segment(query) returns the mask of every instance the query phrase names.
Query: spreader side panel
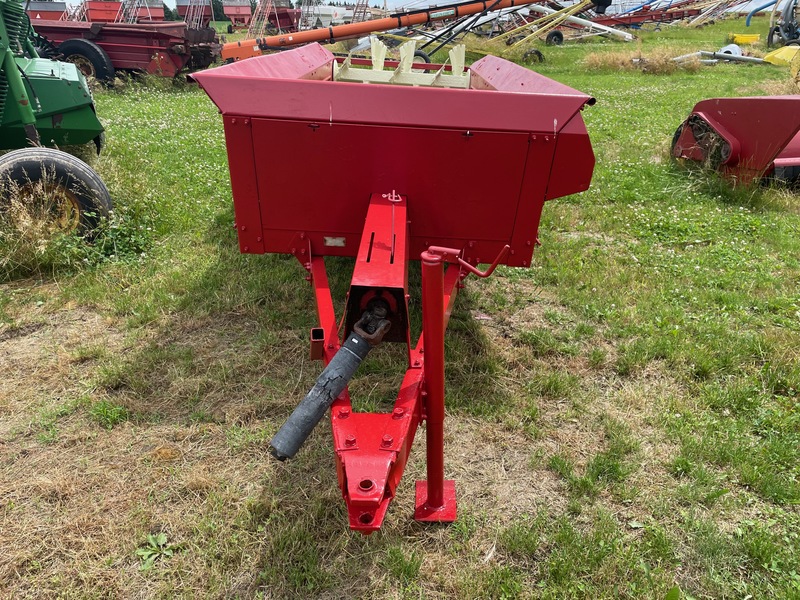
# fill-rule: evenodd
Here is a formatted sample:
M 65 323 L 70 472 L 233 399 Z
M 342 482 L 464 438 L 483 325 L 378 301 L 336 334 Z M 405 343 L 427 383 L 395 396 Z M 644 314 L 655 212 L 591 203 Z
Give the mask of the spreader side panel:
M 306 122 L 252 119 L 252 136 L 266 252 L 292 253 L 296 247 L 301 233 L 311 239 L 314 254 L 356 256 L 371 193 L 395 193 L 409 197 L 408 209 L 412 252 L 432 245 L 469 246 L 478 257 L 493 258 L 503 245 L 511 242 L 528 152 L 529 136 L 525 134 L 451 130 L 334 124 L 310 124 Z M 527 198 L 528 202 L 544 202 L 543 193 L 537 198 Z M 545 177 L 550 165 L 542 165 Z

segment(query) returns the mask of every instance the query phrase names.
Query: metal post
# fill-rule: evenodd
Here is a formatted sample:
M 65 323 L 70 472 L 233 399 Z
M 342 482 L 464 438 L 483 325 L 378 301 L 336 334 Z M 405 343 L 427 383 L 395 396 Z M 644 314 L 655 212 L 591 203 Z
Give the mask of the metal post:
M 425 521 L 454 521 L 456 517 L 455 485 L 453 480 L 444 481 L 444 394 L 445 390 L 444 373 L 444 264 L 442 256 L 426 251 L 421 254 L 422 272 L 422 303 L 423 321 L 424 375 L 426 398 L 425 404 L 426 416 L 427 482 L 417 482 L 417 497 L 415 519 Z
M 444 457 L 443 436 L 444 410 L 444 324 L 443 287 L 444 273 L 442 256 L 423 251 L 422 256 L 422 295 L 425 377 L 425 389 L 427 393 L 426 410 L 427 477 L 428 485 L 428 495 L 426 504 L 433 510 L 443 506 Z

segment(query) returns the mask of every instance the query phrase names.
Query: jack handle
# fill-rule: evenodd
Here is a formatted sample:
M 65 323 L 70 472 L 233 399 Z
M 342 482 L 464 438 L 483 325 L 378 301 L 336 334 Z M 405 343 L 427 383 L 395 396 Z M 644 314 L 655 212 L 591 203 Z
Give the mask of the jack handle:
M 430 246 L 426 252 L 436 255 L 440 255 L 444 258 L 451 256 L 457 259 L 459 266 L 463 269 L 481 278 L 489 277 L 508 253 L 510 249 L 510 245 L 505 245 L 500 252 L 492 264 L 485 271 L 481 271 L 461 258 L 463 251 L 451 248 L 435 246 Z

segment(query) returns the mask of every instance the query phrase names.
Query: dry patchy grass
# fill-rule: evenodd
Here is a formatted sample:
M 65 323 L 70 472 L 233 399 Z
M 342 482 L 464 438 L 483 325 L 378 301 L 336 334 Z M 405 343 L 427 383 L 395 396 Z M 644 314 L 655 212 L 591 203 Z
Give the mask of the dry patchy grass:
M 0 560 L 0 579 L 8 598 L 33 598 L 51 594 L 67 597 L 170 597 L 200 594 L 209 590 L 226 597 L 298 597 L 303 586 L 271 570 L 270 561 L 281 560 L 281 536 L 301 535 L 306 527 L 323 528 L 317 543 L 329 543 L 360 560 L 372 556 L 359 571 L 333 581 L 313 571 L 308 578 L 322 577 L 308 594 L 331 599 L 343 595 L 393 597 L 394 581 L 386 576 L 383 554 L 393 540 L 412 539 L 421 561 L 419 587 L 431 598 L 470 596 L 466 582 L 445 574 L 476 568 L 487 578 L 506 562 L 490 540 L 525 515 L 543 513 L 556 516 L 566 511 L 569 497 L 564 482 L 542 459 L 557 452 L 578 452 L 576 466 L 582 470 L 591 453 L 602 450 L 605 443 L 596 418 L 566 418 L 564 401 L 548 397 L 538 398 L 540 435 L 534 440 L 513 422 L 493 423 L 458 412 L 449 416 L 446 431 L 448 477 L 457 479 L 465 549 L 455 555 L 448 551 L 455 533 L 446 528 L 423 529 L 408 518 L 413 510 L 412 480 L 424 477 L 424 451 L 418 445 L 382 533 L 369 539 L 347 532 L 324 431 L 316 432 L 301 458 L 288 466 L 272 462 L 266 455 L 268 435 L 311 379 L 311 372 L 285 384 L 279 401 L 262 379 L 285 379 L 293 361 L 302 362 L 303 344 L 296 339 L 285 340 L 288 354 L 251 362 L 261 351 L 250 334 L 253 324 L 246 315 L 222 315 L 178 322 L 164 335 L 157 326 L 124 339 L 114 321 L 77 307 L 41 316 L 39 324 L 4 331 L 4 382 L 3 475 L 0 486 L 3 521 L 0 545 L 9 549 Z M 182 352 L 172 352 L 172 360 L 151 362 L 139 381 L 115 380 L 120 386 L 105 386 L 103 370 L 110 359 L 131 363 L 175 345 L 191 350 L 192 369 L 179 366 Z M 164 533 L 176 553 L 155 563 L 155 572 L 141 572 L 135 553 L 149 533 Z M 528 372 L 507 362 L 501 382 L 512 396 L 525 397 Z M 93 417 L 92 408 L 105 401 L 124 407 L 130 417 L 106 428 Z M 616 399 L 593 403 L 594 393 L 584 401 L 592 414 L 600 415 L 634 392 L 603 385 L 601 377 L 595 384 Z M 323 553 L 317 558 L 327 571 L 349 572 L 333 554 Z M 638 428 L 645 415 L 620 409 L 614 414 Z M 203 379 L 222 363 L 231 365 L 231 378 Z M 644 517 L 621 506 L 613 509 L 620 519 Z M 530 304 L 507 318 L 513 323 L 530 316 Z M 104 353 L 81 344 L 87 332 Z M 496 338 L 500 354 L 506 355 L 502 338 Z M 84 398 L 69 405 L 68 398 Z
M 698 59 L 691 59 L 678 63 L 673 59 L 679 55 L 670 50 L 662 48 L 655 48 L 643 55 L 641 48 L 633 52 L 596 52 L 587 54 L 582 63 L 583 67 L 590 71 L 614 70 L 623 71 L 633 71 L 638 70 L 644 73 L 656 75 L 670 75 L 680 70 L 693 73 L 703 67 Z

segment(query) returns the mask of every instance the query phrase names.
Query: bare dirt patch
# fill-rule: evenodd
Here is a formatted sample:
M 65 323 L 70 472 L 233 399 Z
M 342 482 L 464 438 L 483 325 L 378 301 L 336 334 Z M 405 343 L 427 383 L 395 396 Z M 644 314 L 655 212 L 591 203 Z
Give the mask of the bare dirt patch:
M 88 344 L 101 347 L 109 352 L 116 352 L 121 345 L 123 336 L 115 326 L 100 315 L 86 309 L 65 309 L 50 313 L 33 314 L 30 321 L 0 328 L 0 372 L 4 373 L 0 381 L 0 414 L 5 415 L 0 425 L 0 439 L 5 438 L 12 431 L 24 426 L 32 413 L 50 408 L 85 391 L 88 377 L 92 369 L 91 361 L 76 359 L 76 350 Z
M 50 595 L 69 597 L 151 597 L 168 595 L 170 572 L 180 571 L 186 588 L 254 592 L 267 537 L 259 529 L 274 510 L 309 515 L 321 500 L 339 516 L 325 528 L 347 536 L 326 430 L 315 433 L 304 458 L 288 467 L 269 460 L 266 446 L 277 416 L 299 398 L 319 367 L 306 365 L 304 345 L 292 334 L 284 341 L 286 356 L 264 357 L 252 337 L 253 324 L 247 315 L 231 315 L 172 323 L 166 335 L 158 327 L 126 340 L 113 321 L 82 307 L 39 315 L 34 326 L 21 325 L 0 342 L 0 359 L 5 376 L 0 384 L 3 406 L 0 493 L 0 547 L 11 549 L 0 556 L 0 597 L 35 598 Z M 559 513 L 564 505 L 563 485 L 551 471 L 531 465 L 531 442 L 524 434 L 462 415 L 451 415 L 446 423 L 447 476 L 457 480 L 460 513 L 481 517 L 493 529 L 544 508 Z M 102 362 L 79 351 L 89 343 L 119 355 L 120 360 L 145 365 L 143 388 L 107 389 L 93 385 Z M 424 428 L 420 430 L 404 482 L 386 523 L 387 531 L 413 529 L 414 480 L 425 478 Z M 130 419 L 108 429 L 93 421 L 82 404 L 59 412 L 66 400 L 87 393 L 90 402 L 109 398 L 149 417 L 145 420 Z M 135 553 L 149 533 L 165 533 L 177 549 L 161 577 L 142 573 Z M 147 363 L 149 355 L 170 348 L 178 358 L 190 348 L 192 369 L 178 371 L 175 359 Z M 187 402 L 198 389 L 210 422 L 191 423 Z M 434 529 L 432 543 L 442 551 L 450 539 L 446 529 Z M 204 378 L 204 374 L 228 364 L 237 376 Z M 211 568 L 199 568 L 212 546 L 220 557 Z M 43 415 L 52 414 L 53 435 L 43 439 Z M 286 468 L 298 485 L 276 482 Z M 302 373 L 286 378 L 299 362 Z
M 0 547 L 11 549 L 0 556 L 0 598 L 167 597 L 212 589 L 227 597 L 273 593 L 263 573 L 298 549 L 298 544 L 311 543 L 323 568 L 343 575 L 317 597 L 391 597 L 394 586 L 382 561 L 385 540 L 414 540 L 426 574 L 419 582 L 430 597 L 457 597 L 452 574 L 468 565 L 503 564 L 494 542 L 505 527 L 542 512 L 554 518 L 568 510 L 571 497 L 567 482 L 547 466 L 546 458 L 556 454 L 572 457 L 578 470 L 606 446 L 601 420 L 604 415 L 625 423 L 640 443 L 629 485 L 638 488 L 638 502 L 625 502 L 605 488 L 595 501 L 623 523 L 633 519 L 647 524 L 657 518 L 648 502 L 672 483 L 664 465 L 675 450 L 656 425 L 657 414 L 675 391 L 671 378 L 654 366 L 630 378 L 615 377 L 608 369 L 590 370 L 581 354 L 536 357 L 520 348 L 515 333 L 533 327 L 554 327 L 552 319 L 575 322 L 568 311 L 529 282 L 512 284 L 524 300 L 490 317 L 477 309 L 472 312 L 503 366 L 497 379 L 480 393 L 493 394 L 501 386 L 512 402 L 531 401 L 525 386 L 540 366 L 581 375 L 579 410 L 569 398 L 536 397 L 538 436 L 532 437 L 516 419 L 517 411 L 498 419 L 479 419 L 451 409 L 446 422 L 446 477 L 455 479 L 463 528 L 475 527 L 461 554 L 449 553 L 456 530 L 449 527 L 424 528 L 413 522 L 414 480 L 425 478 L 424 426 L 420 430 L 405 476 L 385 522 L 383 534 L 365 538 L 348 532 L 325 424 L 316 431 L 298 459 L 288 465 L 272 462 L 266 450 L 271 433 L 312 382 L 320 366 L 308 364 L 303 337 L 290 330 L 270 332 L 273 338 L 258 341 L 259 325 L 248 313 L 172 319 L 125 339 L 114 321 L 81 307 L 40 315 L 0 339 L 0 360 L 7 377 L 1 381 L 0 478 Z M 81 404 L 61 411 L 67 399 L 88 393 L 89 402 L 110 399 L 128 408 L 134 417 L 109 429 L 92 420 Z M 175 554 L 144 573 L 135 552 L 154 533 L 164 533 Z M 105 361 L 80 350 L 90 342 L 114 355 L 124 374 L 116 388 L 93 385 Z M 351 574 L 345 564 L 348 556 L 359 556 L 366 562 Z M 303 543 L 305 532 L 314 532 L 313 541 Z M 55 432 L 47 437 L 48 418 Z M 280 586 L 273 597 L 286 597 Z

